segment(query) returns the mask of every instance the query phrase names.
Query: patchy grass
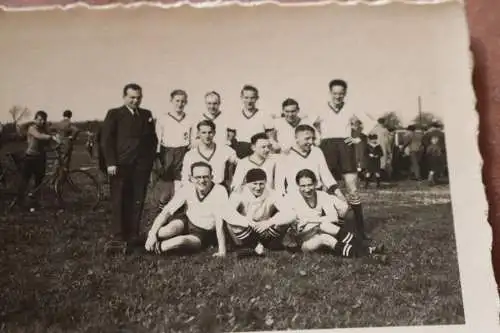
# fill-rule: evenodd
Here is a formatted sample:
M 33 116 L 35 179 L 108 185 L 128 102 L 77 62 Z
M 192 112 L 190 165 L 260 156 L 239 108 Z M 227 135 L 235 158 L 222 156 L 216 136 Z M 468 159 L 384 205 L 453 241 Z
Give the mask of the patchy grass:
M 364 260 L 343 260 L 324 254 L 309 255 L 274 252 L 263 258 L 252 258 L 240 261 L 231 253 L 226 259 L 212 258 L 213 249 L 197 255 L 165 257 L 152 255 L 106 256 L 103 252 L 110 218 L 106 205 L 95 212 L 65 212 L 58 215 L 51 211 L 42 211 L 32 214 L 21 212 L 0 217 L 0 300 L 0 332 L 208 332 L 382 326 L 464 324 L 464 318 L 448 186 L 431 188 L 411 182 L 402 182 L 392 187 L 363 190 L 365 214 L 372 236 L 378 241 L 385 243 L 391 254 L 390 266 L 379 266 Z M 149 226 L 154 206 L 150 204 L 146 212 Z

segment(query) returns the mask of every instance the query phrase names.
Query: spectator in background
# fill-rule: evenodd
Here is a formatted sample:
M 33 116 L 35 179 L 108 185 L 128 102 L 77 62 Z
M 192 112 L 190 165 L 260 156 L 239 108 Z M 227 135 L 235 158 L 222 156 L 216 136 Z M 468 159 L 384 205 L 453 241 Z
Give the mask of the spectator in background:
M 29 182 L 33 176 L 35 180 L 35 188 L 39 187 L 41 184 L 45 175 L 46 167 L 46 149 L 51 141 L 59 142 L 59 140 L 56 136 L 50 135 L 46 125 L 47 123 L 47 113 L 41 110 L 36 112 L 34 119 L 34 122 L 29 125 L 26 135 L 27 141 L 27 146 L 22 171 L 22 182 L 20 186 L 16 200 L 12 203 L 11 207 L 16 204 L 21 206 L 24 205 L 24 201 Z M 39 207 L 39 192 L 30 197 L 33 199 L 31 209 L 33 210 Z
M 370 182 L 373 177 L 375 178 L 377 187 L 380 187 L 381 169 L 381 161 L 383 154 L 382 148 L 378 142 L 378 138 L 376 134 L 369 134 L 368 137 L 368 143 L 366 147 L 367 165 L 365 176 L 365 188 L 367 188 Z
M 444 152 L 439 142 L 439 136 L 432 136 L 429 143 L 426 148 L 426 156 L 429 173 L 428 171 L 428 179 L 429 185 L 433 186 L 442 174 L 444 170 L 445 163 L 444 162 Z
M 356 164 L 357 172 L 360 173 L 366 168 L 366 154 L 367 136 L 363 132 L 363 125 L 361 121 L 357 119 L 353 119 L 351 126 L 352 126 L 351 135 L 352 138 L 358 138 L 361 140 L 358 142 L 353 144 L 354 146 L 356 158 Z
M 410 157 L 412 179 L 418 180 L 422 180 L 421 165 L 424 149 L 422 142 L 423 136 L 423 132 L 417 129 L 416 125 L 409 125 L 407 129 L 409 132 L 406 138 L 405 143 L 405 149 Z
M 73 125 L 71 120 L 73 115 L 71 110 L 65 110 L 63 113 L 63 118 L 60 122 L 53 124 L 51 130 L 55 132 L 59 137 L 60 141 L 62 145 L 62 151 L 65 157 L 64 162 L 64 166 L 69 166 L 71 156 L 72 152 L 73 143 L 80 131 L 75 125 Z
M 383 169 L 385 173 L 388 177 L 391 174 L 392 146 L 390 143 L 390 134 L 388 130 L 385 125 L 385 119 L 381 117 L 377 120 L 377 124 L 374 128 L 369 134 L 375 134 L 377 137 L 377 142 L 380 146 L 383 154 L 380 161 L 380 167 L 382 171 Z
M 423 138 L 423 143 L 426 152 L 425 157 L 425 163 L 428 167 L 429 173 L 431 170 L 430 165 L 431 163 L 430 158 L 435 164 L 434 158 L 429 156 L 427 153 L 427 148 L 431 145 L 431 141 L 435 138 L 435 144 L 438 145 L 441 151 L 441 156 L 440 160 L 443 165 L 439 167 L 444 173 L 447 169 L 446 148 L 445 137 L 442 124 L 436 121 L 434 121 L 430 126 L 429 130 L 426 131 Z

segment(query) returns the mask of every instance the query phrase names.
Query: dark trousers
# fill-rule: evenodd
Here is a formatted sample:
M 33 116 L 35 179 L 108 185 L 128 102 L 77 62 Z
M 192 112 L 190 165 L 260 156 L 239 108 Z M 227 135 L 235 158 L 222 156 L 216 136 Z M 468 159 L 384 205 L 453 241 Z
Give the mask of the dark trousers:
M 22 170 L 22 181 L 19 189 L 18 196 L 18 201 L 23 203 L 27 188 L 32 177 L 34 177 L 35 184 L 35 188 L 38 188 L 41 184 L 45 175 L 46 169 L 46 157 L 43 153 L 42 155 L 26 155 L 24 159 Z M 40 191 L 36 191 L 34 199 L 38 199 Z
M 410 153 L 411 167 L 411 171 L 415 178 L 419 180 L 420 180 L 422 175 L 421 171 L 422 151 L 412 151 Z
M 112 232 L 116 238 L 126 241 L 134 241 L 139 237 L 140 231 L 140 224 L 142 216 L 147 188 L 151 171 L 152 165 L 146 166 L 142 166 L 135 164 L 123 165 L 118 166 L 117 174 L 110 177 L 110 183 L 112 210 Z

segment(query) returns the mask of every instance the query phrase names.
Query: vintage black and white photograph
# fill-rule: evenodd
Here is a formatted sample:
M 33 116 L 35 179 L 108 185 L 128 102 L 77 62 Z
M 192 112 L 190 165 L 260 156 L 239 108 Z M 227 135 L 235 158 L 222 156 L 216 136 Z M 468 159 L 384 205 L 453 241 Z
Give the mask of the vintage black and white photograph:
M 475 142 L 448 137 L 452 127 L 466 140 L 476 140 L 463 124 L 474 101 L 462 93 L 469 82 L 462 82 L 468 59 L 465 23 L 459 5 L 412 6 L 403 4 L 384 6 L 347 6 L 285 7 L 273 6 L 202 8 L 150 8 L 0 13 L 0 74 L 1 151 L 0 156 L 0 239 L 2 255 L 0 265 L 0 330 L 9 332 L 234 332 L 442 325 L 464 325 L 465 317 L 454 220 L 464 201 L 449 189 L 468 178 L 459 172 L 460 158 L 451 159 L 450 146 L 464 158 Z

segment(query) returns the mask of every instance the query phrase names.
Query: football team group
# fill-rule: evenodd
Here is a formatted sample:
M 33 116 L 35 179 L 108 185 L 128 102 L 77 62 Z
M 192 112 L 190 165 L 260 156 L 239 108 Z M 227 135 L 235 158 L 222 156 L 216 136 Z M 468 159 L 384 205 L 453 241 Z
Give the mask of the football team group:
M 336 79 L 328 83 L 330 97 L 323 110 L 313 115 L 300 110 L 299 102 L 289 97 L 281 104 L 281 117 L 272 117 L 258 109 L 259 92 L 255 86 L 245 85 L 241 90 L 242 109 L 234 112 L 221 111 L 221 96 L 215 90 L 205 94 L 206 111 L 197 115 L 185 110 L 189 95 L 183 90 L 175 90 L 170 93 L 171 110 L 156 115 L 141 106 L 143 91 L 139 85 L 132 83 L 123 87 L 123 105 L 108 111 L 97 138 L 101 167 L 109 177 L 111 197 L 112 230 L 107 249 L 124 248 L 133 252 L 145 248 L 148 252 L 165 253 L 181 250 L 200 251 L 213 245 L 219 248 L 214 255 L 222 258 L 232 248 L 241 256 L 265 255 L 266 249 L 313 251 L 324 250 L 336 256 L 386 258 L 384 246 L 373 242 L 366 234 L 362 204 L 358 190 L 358 166 L 355 147 L 360 141 L 359 123 L 367 134 L 377 124 L 366 114 L 354 111 L 344 102 L 349 87 L 344 80 Z M 42 144 L 58 138 L 41 131 L 48 116 L 40 110 L 27 132 L 28 147 L 24 173 L 25 180 L 33 176 L 38 183 L 43 176 L 45 160 L 40 156 Z M 159 160 L 161 165 L 159 210 L 146 237 L 141 237 L 141 222 L 148 185 L 153 167 Z M 379 175 L 382 150 L 374 144 L 368 144 L 367 174 Z M 71 114 L 67 114 L 63 129 L 73 136 L 76 129 L 70 123 Z M 370 133 L 369 142 L 376 142 L 376 137 Z
M 365 233 L 363 211 L 358 189 L 358 174 L 354 145 L 361 139 L 353 136 L 353 124 L 361 121 L 368 132 L 373 122 L 367 115 L 353 112 L 344 102 L 348 86 L 344 80 L 332 80 L 329 84 L 331 99 L 325 106 L 324 112 L 313 116 L 301 113 L 298 101 L 289 98 L 282 102 L 282 117 L 273 118 L 258 109 L 259 91 L 254 86 L 246 85 L 241 89 L 242 110 L 234 113 L 221 112 L 221 97 L 215 90 L 205 95 L 206 112 L 196 116 L 185 111 L 189 96 L 182 90 L 174 90 L 170 96 L 172 109 L 154 118 L 151 111 L 140 108 L 142 88 L 134 83 L 123 88 L 124 105 L 108 111 L 98 139 L 107 173 L 110 177 L 115 244 L 124 242 L 130 247 L 144 246 L 147 251 L 161 253 L 179 250 L 199 251 L 213 245 L 219 247 L 214 256 L 225 256 L 229 247 L 235 249 L 240 256 L 263 255 L 267 249 L 298 249 L 304 251 L 324 250 L 341 257 L 384 256 L 384 246 L 373 244 Z M 158 158 L 161 162 L 162 193 L 159 212 L 154 220 L 145 240 L 140 238 L 140 224 L 147 187 L 153 163 Z M 337 180 L 343 180 L 346 194 L 342 193 Z

